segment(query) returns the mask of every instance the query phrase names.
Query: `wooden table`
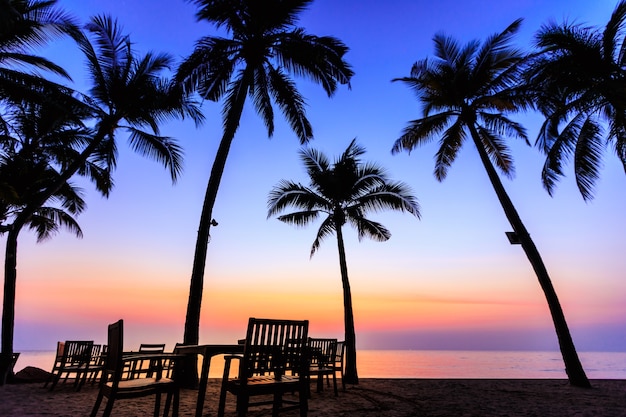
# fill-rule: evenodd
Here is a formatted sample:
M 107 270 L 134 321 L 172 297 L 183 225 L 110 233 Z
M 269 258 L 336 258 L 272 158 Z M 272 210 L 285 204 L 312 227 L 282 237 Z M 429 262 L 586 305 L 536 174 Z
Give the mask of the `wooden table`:
M 182 354 L 198 354 L 202 356 L 200 379 L 198 389 L 198 397 L 196 407 L 196 417 L 202 417 L 204 403 L 209 375 L 210 363 L 213 356 L 224 354 L 239 354 L 243 353 L 244 345 L 242 344 L 223 345 L 215 344 L 210 344 L 208 345 L 189 345 L 179 346 L 176 348 L 176 352 Z

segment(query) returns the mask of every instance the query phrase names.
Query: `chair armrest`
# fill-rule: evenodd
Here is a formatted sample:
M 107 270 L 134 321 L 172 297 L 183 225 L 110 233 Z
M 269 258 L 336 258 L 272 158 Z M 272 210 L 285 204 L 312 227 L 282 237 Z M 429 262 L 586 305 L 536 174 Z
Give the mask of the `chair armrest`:
M 241 363 L 242 355 L 225 355 L 224 358 L 225 362 L 224 367 L 223 380 L 228 380 L 230 376 L 230 369 L 232 361 L 235 360 L 239 361 L 239 363 Z

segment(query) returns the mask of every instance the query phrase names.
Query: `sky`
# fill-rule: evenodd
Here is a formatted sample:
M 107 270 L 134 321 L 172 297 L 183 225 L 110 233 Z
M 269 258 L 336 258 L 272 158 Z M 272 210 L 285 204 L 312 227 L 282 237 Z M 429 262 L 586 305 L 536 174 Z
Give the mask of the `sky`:
M 351 49 L 345 57 L 355 72 L 350 88 L 341 85 L 332 99 L 309 80 L 297 79 L 316 138 L 309 145 L 334 159 L 355 138 L 367 151 L 363 158 L 386 168 L 390 178 L 408 183 L 421 206 L 421 220 L 402 213 L 374 213 L 371 218 L 384 224 L 393 234 L 388 242 L 359 241 L 353 229 L 344 231 L 358 349 L 556 350 L 557 343 L 544 295 L 520 246 L 510 245 L 504 233 L 511 230 L 472 145 L 468 141 L 442 183 L 433 178 L 435 144 L 391 156 L 390 148 L 408 122 L 421 116 L 421 106 L 407 86 L 390 80 L 409 75 L 413 62 L 433 55 L 432 36 L 440 31 L 464 43 L 499 32 L 520 16 L 525 19 L 515 42 L 522 48 L 531 47 L 533 34 L 549 20 L 604 25 L 616 4 L 615 0 L 522 0 L 511 2 L 488 0 L 389 0 L 316 0 L 298 22 L 309 34 L 336 36 Z M 78 239 L 66 231 L 39 245 L 31 232 L 23 232 L 19 241 L 15 336 L 14 350 L 53 349 L 58 339 L 92 339 L 105 344 L 107 324 L 123 317 L 126 327 L 126 345 L 130 350 L 142 343 L 167 343 L 169 347 L 182 340 L 193 255 L 202 199 L 221 132 L 221 103 L 205 102 L 202 107 L 207 120 L 199 130 L 188 119 L 162 125 L 162 133 L 177 138 L 185 151 L 184 175 L 173 185 L 163 167 L 131 152 L 122 133 L 118 134 L 120 154 L 113 193 L 105 200 L 88 184 L 84 184 L 88 208 L 78 219 L 85 237 Z M 277 109 L 275 134 L 270 140 L 259 117 L 247 106 L 228 159 L 214 211 L 218 226 L 211 229 L 201 316 L 200 343 L 230 343 L 244 336 L 248 316 L 310 320 L 311 336 L 343 338 L 342 290 L 335 239 L 328 239 L 311 259 L 309 253 L 319 223 L 301 230 L 267 216 L 267 194 L 282 178 L 307 183 L 306 174 L 297 153 L 302 148 Z M 594 201 L 584 202 L 575 186 L 571 165 L 552 198 L 541 186 L 540 175 L 543 157 L 537 149 L 518 140 L 509 141 L 517 168 L 515 178 L 502 181 L 543 257 L 564 310 L 575 343 L 580 351 L 626 351 L 626 259 L 624 249 L 626 194 L 624 173 L 612 151 L 607 153 Z M 197 38 L 216 33 L 212 26 L 195 21 L 193 5 L 181 0 L 59 0 L 59 4 L 84 22 L 91 15 L 106 13 L 116 16 L 140 52 L 170 52 L 178 62 L 190 53 Z M 87 92 L 83 58 L 72 43 L 62 40 L 39 51 L 71 72 L 76 90 Z M 541 119 L 536 113 L 513 116 L 528 129 L 529 140 L 534 141 Z

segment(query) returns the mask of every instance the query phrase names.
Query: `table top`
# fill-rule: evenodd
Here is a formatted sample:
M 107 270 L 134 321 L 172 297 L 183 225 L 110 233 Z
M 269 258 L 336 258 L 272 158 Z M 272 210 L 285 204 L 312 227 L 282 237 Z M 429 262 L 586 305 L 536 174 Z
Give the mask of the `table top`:
M 237 353 L 242 353 L 245 345 L 239 344 L 204 344 L 202 345 L 188 345 L 178 346 L 176 349 L 177 352 L 185 354 L 193 353 L 200 354 L 206 356 L 211 356 L 220 354 Z

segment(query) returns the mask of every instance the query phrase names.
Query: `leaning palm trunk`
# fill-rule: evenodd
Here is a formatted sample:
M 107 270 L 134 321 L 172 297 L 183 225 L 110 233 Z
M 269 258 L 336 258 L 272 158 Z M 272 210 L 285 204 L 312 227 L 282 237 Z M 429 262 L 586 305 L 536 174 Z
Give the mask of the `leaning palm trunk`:
M 591 386 L 580 361 L 569 330 L 561 305 L 546 268 L 535 245 L 504 188 L 481 142 L 479 135 L 474 126 L 470 125 L 470 131 L 484 167 L 506 215 L 530 262 L 536 274 L 547 301 L 555 328 L 561 352 L 570 384 L 579 387 L 590 388 Z
M 345 248 L 344 245 L 341 224 L 339 223 L 336 227 L 340 266 L 343 290 L 344 310 L 344 319 L 346 351 L 346 364 L 344 377 L 345 383 L 352 384 L 358 384 L 358 376 L 356 362 L 356 349 L 355 330 L 351 294 L 350 285 L 348 277 Z
M 231 144 L 234 138 L 244 106 L 247 89 L 239 87 L 231 110 L 228 114 L 224 126 L 224 132 L 212 167 L 208 184 L 206 190 L 199 223 L 198 234 L 195 248 L 184 332 L 184 344 L 198 344 L 199 338 L 200 319 L 205 267 L 214 205 Z M 185 369 L 183 385 L 191 387 L 197 384 L 197 367 L 194 361 L 188 361 Z M 243 81 L 247 79 L 243 76 Z M 240 86 L 246 84 L 242 82 Z

